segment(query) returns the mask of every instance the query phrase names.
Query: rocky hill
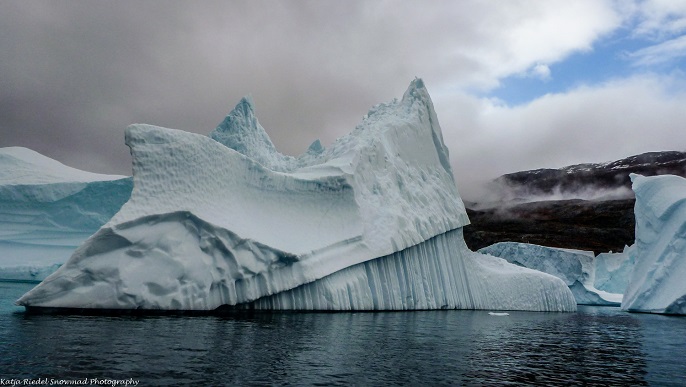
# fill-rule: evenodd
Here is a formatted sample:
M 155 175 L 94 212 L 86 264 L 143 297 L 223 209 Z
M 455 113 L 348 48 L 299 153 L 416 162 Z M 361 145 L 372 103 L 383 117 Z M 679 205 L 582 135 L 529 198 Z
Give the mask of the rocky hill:
M 547 196 L 577 197 L 592 199 L 598 199 L 611 198 L 618 195 L 607 195 L 614 192 L 627 193 L 632 197 L 629 173 L 636 173 L 647 176 L 670 174 L 682 176 L 686 175 L 686 152 L 672 151 L 646 153 L 625 158 L 620 160 L 604 163 L 574 165 L 558 169 L 538 169 L 507 174 L 495 179 L 492 185 L 492 189 L 496 194 L 496 200 L 503 202 L 539 196 L 543 198 Z
M 588 250 L 596 252 L 621 251 L 624 246 L 634 243 L 634 202 L 629 174 L 636 173 L 647 175 L 673 174 L 686 177 L 686 152 L 667 151 L 646 153 L 607 163 L 575 165 L 559 169 L 542 169 L 512 173 L 496 178 L 491 186 L 496 200 L 488 203 L 466 203 L 471 223 L 464 231 L 466 243 L 474 250 L 502 241 L 524 242 L 554 247 Z

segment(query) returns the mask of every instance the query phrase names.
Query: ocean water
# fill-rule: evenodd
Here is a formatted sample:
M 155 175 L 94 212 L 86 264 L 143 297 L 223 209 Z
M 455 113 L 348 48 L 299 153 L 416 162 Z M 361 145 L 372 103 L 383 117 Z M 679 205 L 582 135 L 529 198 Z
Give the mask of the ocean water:
M 618 308 L 598 307 L 580 307 L 577 313 L 509 312 L 508 316 L 494 316 L 485 311 L 436 311 L 368 313 L 265 313 L 215 317 L 152 316 L 148 317 L 67 316 L 27 315 L 12 302 L 34 284 L 0 282 L 0 378 L 6 381 L 41 381 L 57 383 L 97 380 L 136 380 L 141 385 L 559 385 L 686 385 L 686 318 L 621 312 Z

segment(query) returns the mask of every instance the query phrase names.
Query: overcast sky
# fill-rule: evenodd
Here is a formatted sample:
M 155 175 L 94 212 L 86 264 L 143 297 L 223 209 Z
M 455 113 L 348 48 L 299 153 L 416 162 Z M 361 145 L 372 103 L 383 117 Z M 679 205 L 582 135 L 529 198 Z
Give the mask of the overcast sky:
M 415 76 L 423 78 L 433 100 L 453 164 L 459 190 L 467 200 L 477 197 L 480 183 L 508 172 L 545 167 L 559 167 L 575 163 L 608 161 L 648 151 L 686 149 L 686 0 L 622 1 L 378 1 L 113 1 L 5 0 L 0 2 L 0 146 L 25 146 L 71 166 L 98 173 L 131 174 L 131 162 L 123 131 L 130 123 L 144 123 L 208 134 L 246 93 L 253 95 L 259 120 L 281 152 L 297 156 L 317 137 L 326 145 L 352 130 L 371 106 L 400 96 Z

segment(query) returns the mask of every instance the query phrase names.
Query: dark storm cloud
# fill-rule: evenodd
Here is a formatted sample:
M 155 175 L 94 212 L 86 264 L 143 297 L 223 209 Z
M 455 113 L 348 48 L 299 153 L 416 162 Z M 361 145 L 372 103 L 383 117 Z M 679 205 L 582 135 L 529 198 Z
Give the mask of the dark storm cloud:
M 25 146 L 77 168 L 95 172 L 130 174 L 130 158 L 124 142 L 124 129 L 131 123 L 144 123 L 208 134 L 246 93 L 254 96 L 259 120 L 281 152 L 294 155 L 303 151 L 317 137 L 325 144 L 352 130 L 371 106 L 400 96 L 415 75 L 423 78 L 434 100 L 461 192 L 474 195 L 473 183 L 523 168 L 555 166 L 569 162 L 604 161 L 612 157 L 607 144 L 592 144 L 578 139 L 623 138 L 622 151 L 645 151 L 646 137 L 637 125 L 651 128 L 649 139 L 671 139 L 677 122 L 683 122 L 683 93 L 675 98 L 661 93 L 661 81 L 645 82 L 639 79 L 622 89 L 641 93 L 640 104 L 657 107 L 622 125 L 633 126 L 634 137 L 623 136 L 627 128 L 602 126 L 606 111 L 619 112 L 632 106 L 631 95 L 625 92 L 582 108 L 600 118 L 573 109 L 587 99 L 579 90 L 556 96 L 552 104 L 545 98 L 513 109 L 472 95 L 497 86 L 500 79 L 515 74 L 526 74 L 561 60 L 578 50 L 588 50 L 598 37 L 620 27 L 636 7 L 617 13 L 616 2 L 591 0 L 502 2 L 495 5 L 481 1 L 197 1 L 82 1 L 76 0 L 0 1 L 0 146 Z M 572 135 L 549 126 L 560 128 L 595 128 Z M 593 95 L 604 96 L 601 84 Z M 594 135 L 602 127 L 603 137 Z
M 478 68 L 474 60 L 456 50 L 447 57 L 435 54 L 448 44 L 468 47 L 481 38 L 476 25 L 477 6 L 472 13 L 452 12 L 449 2 L 428 6 L 396 2 L 275 2 L 245 1 L 196 3 L 165 1 L 151 2 L 33 1 L 29 2 L 4 2 L 1 14 L 2 50 L 12 54 L 2 56 L 3 88 L 4 110 L 20 102 L 29 111 L 40 108 L 39 99 L 53 99 L 56 109 L 80 122 L 64 124 L 62 114 L 56 114 L 51 128 L 41 128 L 45 121 L 20 119 L 5 114 L 3 144 L 38 146 L 40 152 L 50 151 L 36 139 L 22 135 L 29 125 L 63 134 L 61 146 L 71 148 L 88 143 L 83 132 L 98 132 L 102 143 L 113 144 L 130 120 L 205 132 L 213 127 L 243 94 L 253 93 L 261 120 L 281 149 L 288 153 L 301 152 L 311 137 L 322 136 L 325 143 L 350 130 L 370 106 L 401 95 L 410 80 L 419 75 L 428 81 L 457 78 Z
M 384 29 L 385 9 L 366 10 L 363 2 L 345 6 L 342 2 L 236 2 L 196 3 L 164 1 L 154 2 L 30 1 L 3 3 L 0 22 L 2 33 L 2 84 L 0 112 L 2 127 L 1 146 L 26 146 L 75 166 L 101 172 L 129 173 L 130 164 L 123 141 L 123 130 L 129 123 L 142 122 L 205 133 L 209 132 L 245 93 L 253 93 L 261 121 L 282 151 L 293 154 L 303 151 L 314 138 L 321 137 L 327 143 L 351 129 L 370 106 L 400 95 L 417 70 L 413 58 L 419 53 L 409 51 L 415 44 L 407 39 L 431 39 L 431 30 L 424 30 L 422 36 L 406 36 L 393 29 L 394 22 Z
M 149 50 L 159 44 L 159 22 L 122 7 L 114 7 L 114 2 L 6 2 L 2 4 L 2 46 L 4 54 L 1 60 L 2 86 L 0 112 L 2 119 L 2 146 L 22 145 L 67 162 L 81 166 L 91 164 L 90 168 L 102 171 L 126 173 L 130 169 L 123 140 L 123 128 L 134 119 L 148 111 L 156 98 L 151 90 L 157 81 L 150 70 L 157 66 L 157 58 L 149 56 Z M 174 23 L 173 14 L 160 13 L 166 21 Z M 143 35 L 136 25 L 146 25 Z M 103 165 L 91 165 L 96 160 L 102 161 Z

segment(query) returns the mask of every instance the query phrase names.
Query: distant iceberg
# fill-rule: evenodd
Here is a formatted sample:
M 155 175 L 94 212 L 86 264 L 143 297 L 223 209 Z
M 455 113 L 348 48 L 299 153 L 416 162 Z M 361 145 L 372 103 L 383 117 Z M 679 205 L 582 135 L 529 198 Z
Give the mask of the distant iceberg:
M 514 242 L 500 242 L 479 250 L 483 254 L 487 254 L 502 258 L 513 264 L 551 274 L 563 280 L 571 290 L 578 304 L 589 305 L 609 305 L 620 306 L 622 299 L 623 289 L 615 294 L 595 287 L 595 282 L 598 262 L 601 266 L 601 273 L 608 277 L 603 284 L 607 288 L 618 288 L 612 281 L 621 281 L 621 278 L 610 277 L 618 267 L 608 267 L 608 263 L 611 259 L 622 260 L 622 257 L 605 255 L 601 260 L 597 261 L 592 252 L 557 248 Z M 624 262 L 613 262 L 619 267 L 623 267 Z
M 635 210 L 636 222 L 635 266 L 628 286 L 624 294 L 622 309 L 628 311 L 673 314 L 686 314 L 686 179 L 673 175 L 667 175 L 648 177 L 632 174 L 631 177 L 636 198 Z
M 41 281 L 54 271 L 71 256 L 76 248 L 110 219 L 129 198 L 133 183 L 130 177 L 90 173 L 69 167 L 29 149 L 20 147 L 0 148 L 0 237 L 0 280 L 29 281 Z
M 133 156 L 134 188 L 130 199 L 113 218 L 85 242 L 60 269 L 17 301 L 28 308 L 77 308 L 210 311 L 219 308 L 255 308 L 313 310 L 400 310 L 454 308 L 503 310 L 572 311 L 577 307 L 570 291 L 560 279 L 469 251 L 462 237 L 462 227 L 470 223 L 454 182 L 447 152 L 432 103 L 421 79 L 412 82 L 402 99 L 374 106 L 355 130 L 325 150 L 317 140 L 297 159 L 279 154 L 254 115 L 253 101 L 245 97 L 209 137 L 146 125 L 133 125 L 126 130 L 126 142 Z

